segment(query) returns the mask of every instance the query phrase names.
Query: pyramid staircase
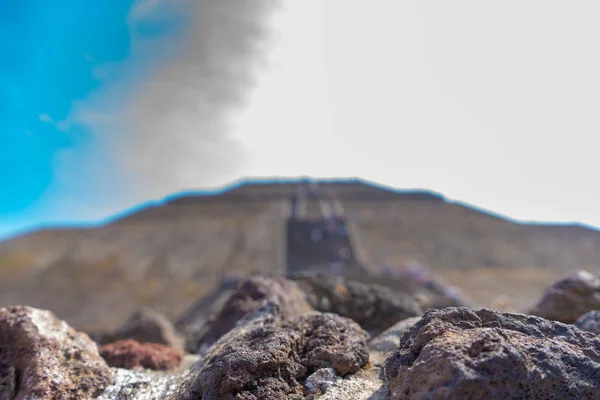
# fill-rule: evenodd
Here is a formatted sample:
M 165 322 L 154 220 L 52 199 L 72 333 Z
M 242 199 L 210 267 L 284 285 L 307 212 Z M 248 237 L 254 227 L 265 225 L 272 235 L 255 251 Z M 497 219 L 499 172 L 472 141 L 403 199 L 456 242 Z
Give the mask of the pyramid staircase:
M 342 205 L 333 192 L 329 192 L 325 195 L 319 191 L 316 185 L 309 183 L 299 187 L 296 193 L 291 196 L 286 227 L 286 270 L 290 274 L 308 270 L 324 270 L 343 275 L 356 272 L 363 269 L 366 258 L 364 252 L 360 246 L 356 230 L 345 212 Z

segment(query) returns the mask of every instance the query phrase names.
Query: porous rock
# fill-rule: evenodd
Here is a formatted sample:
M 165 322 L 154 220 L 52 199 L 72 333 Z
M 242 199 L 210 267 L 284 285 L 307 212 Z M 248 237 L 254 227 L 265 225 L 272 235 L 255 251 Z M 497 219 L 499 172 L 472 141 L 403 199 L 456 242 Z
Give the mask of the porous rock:
M 434 398 L 457 399 L 597 399 L 600 392 L 600 340 L 596 335 L 581 331 L 573 326 L 528 315 L 503 313 L 484 309 L 472 310 L 465 308 L 449 308 L 441 310 L 430 310 L 403 336 L 399 347 L 385 362 L 385 373 L 390 385 L 391 400 L 408 399 L 430 399 Z
M 15 306 L 0 309 L 0 351 L 1 379 L 10 387 L 12 381 L 17 384 L 13 400 L 46 399 L 60 399 L 64 400 L 93 398 L 101 393 L 112 382 L 113 376 L 111 369 L 100 356 L 96 345 L 87 335 L 76 331 L 59 319 L 51 312 L 23 306 Z M 10 378 L 13 372 L 17 378 Z
M 343 376 L 357 372 L 369 362 L 366 341 L 369 335 L 354 322 L 338 315 L 311 312 L 279 325 L 264 324 L 260 318 L 252 323 L 240 325 L 228 333 L 212 346 L 207 355 L 196 367 L 192 378 L 182 386 L 180 398 L 184 400 L 202 399 L 233 399 L 237 400 L 256 399 L 304 399 L 308 392 L 303 383 L 309 375 L 322 368 L 332 368 L 338 375 Z
M 576 321 L 575 326 L 582 330 L 592 332 L 600 335 L 600 310 L 595 310 L 587 313 L 583 315 Z
M 548 319 L 565 323 L 573 323 L 581 316 L 589 311 L 600 309 L 600 277 L 594 275 L 586 271 L 579 271 L 563 279 L 558 281 L 548 288 L 539 302 L 528 314 L 535 315 Z
M 155 370 L 167 370 L 176 368 L 181 363 L 183 356 L 181 349 L 154 343 L 140 343 L 131 339 L 127 339 L 103 345 L 100 350 L 100 354 L 111 367 L 123 368 L 128 369 L 143 368 Z
M 401 320 L 423 314 L 419 300 L 413 296 L 402 292 L 395 292 L 384 286 L 373 284 L 366 284 L 356 281 L 347 281 L 341 277 L 325 273 L 310 273 L 299 275 L 295 277 L 301 287 L 308 294 L 307 298 L 312 307 L 318 311 L 335 313 L 354 320 L 372 335 L 374 336 Z
M 148 307 L 143 307 L 134 312 L 129 318 L 113 335 L 115 341 L 128 339 L 132 339 L 142 343 L 155 343 L 180 348 L 184 348 L 184 338 L 176 329 L 171 321 L 165 316 Z
M 226 333 L 236 326 L 239 320 L 249 313 L 258 310 L 266 300 L 277 304 L 279 316 L 284 320 L 292 319 L 312 309 L 306 301 L 304 295 L 294 282 L 281 278 L 272 278 L 260 276 L 255 276 L 240 282 L 224 305 L 216 315 L 211 316 L 203 330 L 195 335 L 199 337 L 194 347 L 198 348 L 210 346 Z
M 302 347 L 302 364 L 312 370 L 331 367 L 339 374 L 343 376 L 357 371 L 367 363 L 369 358 L 367 346 L 368 334 L 353 321 L 334 314 L 315 312 L 309 312 L 282 326 L 300 333 L 303 340 Z

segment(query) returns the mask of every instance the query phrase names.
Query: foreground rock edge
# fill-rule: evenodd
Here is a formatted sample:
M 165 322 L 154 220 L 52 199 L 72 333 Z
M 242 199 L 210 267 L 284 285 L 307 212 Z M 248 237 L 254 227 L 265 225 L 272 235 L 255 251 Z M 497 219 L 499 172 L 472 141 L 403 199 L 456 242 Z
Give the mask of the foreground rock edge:
M 206 356 L 195 366 L 193 375 L 183 385 L 178 397 L 184 400 L 201 398 L 244 399 L 266 398 L 273 399 L 303 399 L 311 392 L 303 383 L 312 373 L 324 368 L 332 368 L 338 376 L 347 376 L 355 373 L 367 366 L 369 358 L 367 347 L 368 334 L 354 321 L 334 314 L 310 312 L 292 320 L 279 324 L 271 322 L 278 320 L 271 315 L 277 312 L 277 305 L 271 302 L 265 305 L 266 313 L 257 313 L 255 319 L 238 326 L 224 336 L 213 345 Z
M 97 345 L 85 334 L 76 331 L 63 321 L 58 319 L 52 312 L 25 306 L 14 306 L 0 309 L 0 365 L 10 370 L 14 369 L 14 382 L 12 382 L 14 393 L 12 400 L 53 399 L 60 393 L 60 399 L 69 400 L 92 398 L 101 394 L 113 381 L 113 372 L 99 354 Z
M 459 307 L 428 311 L 422 318 L 410 318 L 387 329 L 381 336 L 385 342 L 374 339 L 369 342 L 371 353 L 367 350 L 368 334 L 353 321 L 338 315 L 313 311 L 290 320 L 281 318 L 279 302 L 264 299 L 262 306 L 247 315 L 209 349 L 209 354 L 190 368 L 163 374 L 142 370 L 132 371 L 109 367 L 99 360 L 97 347 L 86 335 L 75 331 L 48 311 L 19 306 L 0 309 L 0 343 L 13 343 L 18 346 L 1 347 L 0 380 L 7 378 L 9 391 L 14 390 L 16 400 L 31 398 L 23 392 L 24 386 L 10 388 L 11 369 L 21 371 L 14 355 L 22 355 L 22 340 L 36 343 L 41 356 L 49 357 L 42 344 L 65 350 L 56 354 L 57 360 L 69 354 L 75 355 L 60 365 L 68 367 L 74 358 L 75 375 L 67 370 L 60 371 L 72 379 L 62 381 L 62 388 L 41 378 L 29 387 L 61 394 L 61 398 L 97 398 L 101 400 L 199 398 L 197 389 L 208 390 L 206 398 L 253 399 L 266 396 L 273 399 L 379 399 L 424 398 L 439 396 L 450 399 L 483 396 L 489 399 L 535 396 L 558 396 L 562 398 L 595 398 L 600 395 L 600 337 L 572 326 L 529 315 Z M 229 393 L 211 392 L 215 374 L 201 376 L 212 366 L 232 354 L 236 357 L 257 349 L 265 354 L 244 359 L 252 371 L 242 371 L 234 380 L 242 377 L 247 383 L 233 382 Z M 248 384 L 256 371 L 264 378 L 259 360 L 266 355 L 278 360 L 271 350 L 273 342 L 285 350 L 286 358 L 279 359 L 279 367 L 290 368 L 286 377 L 269 376 L 257 385 Z M 385 378 L 378 375 L 380 362 L 373 366 L 368 364 L 374 353 L 387 354 L 393 345 L 397 347 L 384 363 Z M 493 366 L 496 383 L 490 383 L 484 372 Z M 292 366 L 287 363 L 287 348 L 297 352 Z M 544 368 L 552 370 L 553 375 L 538 379 Z M 463 379 L 468 368 L 475 378 Z M 45 358 L 49 365 L 56 365 L 58 361 Z M 424 382 L 423 376 L 433 377 Z M 244 349 L 240 343 L 249 342 Z M 82 358 L 78 351 L 86 353 Z
M 530 315 L 503 313 L 486 309 L 449 308 L 441 310 L 430 310 L 413 326 L 403 336 L 399 347 L 385 361 L 384 370 L 390 386 L 390 396 L 391 400 L 431 398 L 459 399 L 470 398 L 503 399 L 537 398 L 588 399 L 600 398 L 600 338 L 596 335 L 582 331 L 572 326 Z

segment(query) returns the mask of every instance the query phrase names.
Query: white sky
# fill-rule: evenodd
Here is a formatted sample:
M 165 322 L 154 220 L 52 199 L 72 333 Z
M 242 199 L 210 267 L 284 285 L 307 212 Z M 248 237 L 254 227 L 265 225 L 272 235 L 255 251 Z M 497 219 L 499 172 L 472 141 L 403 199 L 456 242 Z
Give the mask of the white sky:
M 600 3 L 596 1 L 450 1 L 346 0 L 287 0 L 287 11 L 276 19 L 282 35 L 271 57 L 272 71 L 263 76 L 248 108 L 237 122 L 236 136 L 246 147 L 252 159 L 242 175 L 265 176 L 357 176 L 402 188 L 425 188 L 522 220 L 577 221 L 600 226 L 595 160 L 600 126 Z

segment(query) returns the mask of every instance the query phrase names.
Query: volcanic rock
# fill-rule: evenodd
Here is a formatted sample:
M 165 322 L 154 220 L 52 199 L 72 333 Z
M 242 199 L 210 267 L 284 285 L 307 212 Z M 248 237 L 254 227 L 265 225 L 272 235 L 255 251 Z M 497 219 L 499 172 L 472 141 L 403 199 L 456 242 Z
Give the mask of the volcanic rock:
M 222 336 L 236 326 L 237 322 L 250 312 L 257 311 L 263 304 L 264 300 L 269 300 L 276 304 L 278 309 L 278 315 L 284 320 L 292 319 L 312 309 L 305 299 L 305 295 L 301 292 L 295 283 L 281 278 L 271 278 L 259 276 L 255 276 L 240 282 L 225 304 L 216 315 L 210 317 L 206 326 L 196 334 L 198 338 L 196 348 L 207 347 L 214 343 Z
M 586 271 L 578 271 L 570 276 L 557 282 L 547 289 L 544 295 L 537 305 L 528 314 L 536 315 L 548 319 L 558 321 L 565 323 L 573 323 L 581 316 L 589 311 L 600 309 L 600 277 L 594 275 Z
M 3 391 L 2 396 L 16 400 L 43 399 L 87 399 L 99 395 L 112 381 L 113 375 L 109 367 L 99 355 L 96 344 L 86 335 L 75 331 L 63 321 L 57 319 L 51 312 L 23 306 L 14 306 L 0 309 L 0 379 Z M 15 390 L 15 398 L 9 397 L 11 390 Z M 15 389 L 10 388 L 17 383 Z
M 582 316 L 576 321 L 575 326 L 582 330 L 592 332 L 600 335 L 600 310 L 595 310 L 587 313 Z
M 182 351 L 176 348 L 154 343 L 141 343 L 131 339 L 127 339 L 103 345 L 100 350 L 100 354 L 111 367 L 123 368 L 128 369 L 143 368 L 155 370 L 167 370 L 175 368 L 181 363 L 183 356 Z
M 339 374 L 343 376 L 353 373 L 365 366 L 368 361 L 368 354 L 366 342 L 369 335 L 359 327 L 355 322 L 343 317 L 333 314 L 325 314 L 318 312 L 309 312 L 282 326 L 300 333 L 303 339 L 302 364 L 313 370 L 331 367 Z
M 418 316 L 422 314 L 420 303 L 415 297 L 401 292 L 395 292 L 386 287 L 378 285 L 369 285 L 356 281 L 347 281 L 341 277 L 325 273 L 307 273 L 295 277 L 301 288 L 308 294 L 307 298 L 312 307 L 321 312 L 332 312 L 354 320 L 364 329 L 374 336 L 398 322 L 407 318 Z
M 14 397 L 16 389 L 16 375 L 14 367 L 4 366 L 6 365 L 0 365 L 0 400 L 12 400 Z
M 304 399 L 309 390 L 302 384 L 312 373 L 324 368 L 332 368 L 339 377 L 354 373 L 367 365 L 369 357 L 366 342 L 368 334 L 352 321 L 334 314 L 324 314 L 317 312 L 311 312 L 279 325 L 271 325 L 258 322 L 240 325 L 228 333 L 212 346 L 208 354 L 196 367 L 196 373 L 183 385 L 180 399 L 234 399 L 238 400 L 253 399 Z
M 533 316 L 497 312 L 485 309 L 448 308 L 441 310 L 429 310 L 403 337 L 399 347 L 385 362 L 385 372 L 389 381 L 391 400 L 440 398 L 447 399 L 596 399 L 600 398 L 600 338 L 593 334 L 581 331 L 575 327 Z

